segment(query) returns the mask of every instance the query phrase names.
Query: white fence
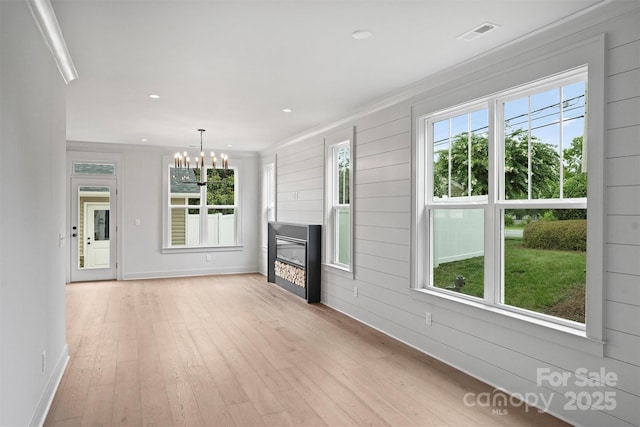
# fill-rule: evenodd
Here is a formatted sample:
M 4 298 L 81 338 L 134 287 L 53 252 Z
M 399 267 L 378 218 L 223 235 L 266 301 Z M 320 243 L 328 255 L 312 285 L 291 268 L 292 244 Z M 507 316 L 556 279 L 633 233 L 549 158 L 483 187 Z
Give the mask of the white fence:
M 213 245 L 230 245 L 235 244 L 235 214 L 224 215 L 220 213 L 215 214 L 208 214 L 207 223 L 207 230 L 208 244 Z M 200 215 L 195 215 L 187 214 L 186 228 L 187 246 L 196 246 L 200 245 Z
M 434 231 L 433 242 L 433 266 L 436 267 L 440 264 L 482 256 L 484 252 L 484 209 L 434 209 L 432 218 Z

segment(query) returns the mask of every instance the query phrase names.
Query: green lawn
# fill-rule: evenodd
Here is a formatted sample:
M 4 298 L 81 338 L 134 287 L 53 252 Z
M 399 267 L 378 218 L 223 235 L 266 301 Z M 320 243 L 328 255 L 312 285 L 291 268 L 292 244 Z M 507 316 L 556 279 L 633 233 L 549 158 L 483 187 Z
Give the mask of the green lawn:
M 523 247 L 521 239 L 506 239 L 505 244 L 505 303 L 514 306 L 534 311 L 553 315 L 584 323 L 584 291 L 586 279 L 586 252 L 531 249 Z M 438 287 L 452 286 L 456 275 L 463 275 L 466 279 L 466 284 L 459 292 L 483 298 L 483 256 L 470 259 L 443 264 L 434 269 L 434 284 Z

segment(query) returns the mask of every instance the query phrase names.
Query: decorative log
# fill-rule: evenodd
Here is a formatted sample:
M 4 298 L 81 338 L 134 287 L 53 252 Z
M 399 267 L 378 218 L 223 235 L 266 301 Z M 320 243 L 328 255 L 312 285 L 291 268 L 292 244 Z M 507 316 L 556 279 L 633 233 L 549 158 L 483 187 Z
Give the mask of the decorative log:
M 284 279 L 298 286 L 302 287 L 306 287 L 306 272 L 302 269 L 280 261 L 276 260 L 274 266 L 274 270 L 275 275 Z

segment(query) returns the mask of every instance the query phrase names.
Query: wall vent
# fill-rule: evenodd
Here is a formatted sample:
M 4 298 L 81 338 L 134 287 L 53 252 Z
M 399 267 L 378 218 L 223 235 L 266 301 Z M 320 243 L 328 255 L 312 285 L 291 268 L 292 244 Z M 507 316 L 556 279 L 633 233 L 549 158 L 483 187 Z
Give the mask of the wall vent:
M 470 41 L 475 39 L 499 27 L 499 25 L 486 22 L 477 27 L 460 35 L 456 39 L 464 41 Z

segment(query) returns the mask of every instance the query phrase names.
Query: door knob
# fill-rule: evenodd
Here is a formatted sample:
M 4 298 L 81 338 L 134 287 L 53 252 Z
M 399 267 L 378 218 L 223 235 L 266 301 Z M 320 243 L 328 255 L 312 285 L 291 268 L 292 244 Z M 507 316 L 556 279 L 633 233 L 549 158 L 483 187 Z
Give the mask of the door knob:
M 73 233 L 72 236 L 73 237 L 77 237 L 77 233 Z

